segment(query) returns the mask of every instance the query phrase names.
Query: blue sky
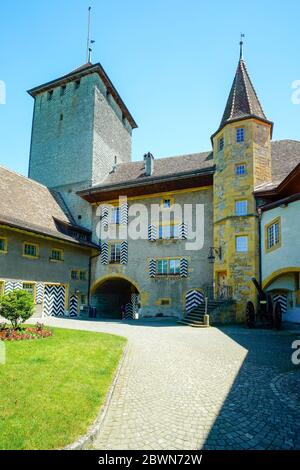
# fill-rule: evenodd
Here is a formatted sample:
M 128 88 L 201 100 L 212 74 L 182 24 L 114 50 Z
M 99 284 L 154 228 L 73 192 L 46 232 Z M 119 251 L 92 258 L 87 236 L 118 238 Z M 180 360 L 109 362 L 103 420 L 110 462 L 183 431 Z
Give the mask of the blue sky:
M 91 4 L 93 13 L 92 36 L 96 40 L 93 57 L 94 62 L 100 61 L 139 125 L 133 136 L 133 160 L 141 159 L 145 151 L 150 151 L 157 157 L 210 150 L 210 136 L 218 127 L 233 78 L 238 59 L 238 46 L 240 31 L 245 33 L 245 61 L 268 118 L 275 122 L 274 139 L 291 138 L 300 140 L 300 106 L 292 103 L 291 83 L 300 78 L 300 44 L 299 25 L 300 1 L 275 2 L 270 0 L 246 2 L 237 1 L 211 2 L 199 0 L 109 0 L 32 0 L 11 2 L 1 1 L 0 58 L 0 79 L 6 83 L 6 105 L 0 105 L 0 163 L 26 174 L 28 162 L 33 102 L 26 90 L 69 72 L 85 62 L 87 8 Z

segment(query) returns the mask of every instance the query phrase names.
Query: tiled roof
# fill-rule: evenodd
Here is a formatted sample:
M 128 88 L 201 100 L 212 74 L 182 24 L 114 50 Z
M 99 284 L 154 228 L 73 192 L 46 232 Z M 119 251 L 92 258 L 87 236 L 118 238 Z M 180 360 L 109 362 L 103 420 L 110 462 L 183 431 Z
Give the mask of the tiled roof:
M 79 243 L 76 239 L 58 230 L 56 221 L 69 225 L 74 226 L 74 222 L 71 216 L 63 210 L 64 205 L 59 203 L 61 197 L 59 194 L 51 192 L 48 188 L 32 180 L 0 166 L 0 224 L 4 224 L 41 234 L 61 239 L 75 243 Z
M 266 117 L 254 88 L 247 70 L 245 62 L 241 59 L 239 62 L 229 96 L 222 119 L 220 124 L 220 128 L 232 120 L 244 118 L 248 116 L 255 116 L 260 118 L 266 120 Z
M 120 164 L 116 166 L 115 170 L 109 174 L 107 178 L 99 184 L 97 184 L 92 188 L 110 186 L 123 183 L 137 182 L 141 182 L 160 177 L 176 175 L 200 170 L 210 169 L 214 167 L 212 151 L 178 156 L 155 159 L 154 162 L 154 170 L 152 176 L 145 176 L 145 165 L 144 161 L 140 161 Z
M 266 191 L 275 189 L 300 162 L 300 141 L 286 139 L 284 140 L 274 141 L 271 143 L 272 159 L 272 182 L 266 183 L 259 186 L 254 189 L 257 191 Z
M 178 174 L 209 170 L 214 170 L 214 163 L 212 151 L 192 154 L 176 156 L 176 157 L 159 158 L 154 160 L 154 170 L 152 176 L 146 176 L 145 171 L 145 165 L 144 161 L 139 161 L 120 164 L 100 183 L 94 185 L 92 189 L 102 189 L 124 184 L 136 184 L 145 182 L 161 177 L 174 177 L 175 180 Z M 271 189 L 277 186 L 293 169 L 300 161 L 300 142 L 293 140 L 281 140 L 271 142 L 272 170 L 272 182 L 267 183 L 263 186 Z

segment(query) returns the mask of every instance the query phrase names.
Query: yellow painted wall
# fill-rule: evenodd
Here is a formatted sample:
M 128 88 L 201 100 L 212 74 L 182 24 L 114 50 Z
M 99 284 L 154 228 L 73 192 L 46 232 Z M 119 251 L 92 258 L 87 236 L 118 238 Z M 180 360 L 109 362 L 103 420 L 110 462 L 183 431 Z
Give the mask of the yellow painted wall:
M 233 295 L 237 302 L 238 319 L 243 321 L 245 306 L 248 300 L 256 301 L 257 295 L 251 279 L 253 277 L 259 278 L 259 252 L 258 221 L 253 193 L 255 186 L 271 180 L 271 155 L 270 126 L 255 119 L 248 119 L 226 125 L 214 138 L 213 142 L 214 150 L 214 160 L 216 164 L 216 171 L 214 177 L 214 247 L 222 246 L 222 260 L 216 258 L 214 268 L 214 280 L 217 286 L 218 272 L 227 271 L 227 284 L 233 287 Z M 235 244 L 237 235 L 248 235 L 248 253 L 237 253 Z M 235 201 L 243 199 L 248 201 L 248 210 L 246 216 L 235 216 Z M 236 127 L 245 129 L 245 141 L 241 143 L 236 143 Z M 242 176 L 236 176 L 235 167 L 239 164 L 246 164 L 246 174 Z M 218 151 L 218 140 L 222 135 L 224 139 L 224 147 L 222 151 Z

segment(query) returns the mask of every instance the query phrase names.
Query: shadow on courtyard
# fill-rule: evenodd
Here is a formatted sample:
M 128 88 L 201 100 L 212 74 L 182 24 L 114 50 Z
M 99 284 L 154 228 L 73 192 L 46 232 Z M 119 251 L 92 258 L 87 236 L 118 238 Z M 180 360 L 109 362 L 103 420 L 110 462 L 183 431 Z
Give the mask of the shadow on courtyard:
M 206 439 L 201 449 L 300 449 L 300 366 L 292 365 L 291 356 L 293 351 L 291 347 L 293 341 L 300 337 L 300 329 L 285 329 L 279 332 L 266 329 L 256 329 L 252 330 L 240 327 L 229 326 L 219 328 L 219 331 L 236 343 L 246 349 L 246 356 L 230 390 Z M 297 396 L 299 401 L 291 401 L 289 397 Z

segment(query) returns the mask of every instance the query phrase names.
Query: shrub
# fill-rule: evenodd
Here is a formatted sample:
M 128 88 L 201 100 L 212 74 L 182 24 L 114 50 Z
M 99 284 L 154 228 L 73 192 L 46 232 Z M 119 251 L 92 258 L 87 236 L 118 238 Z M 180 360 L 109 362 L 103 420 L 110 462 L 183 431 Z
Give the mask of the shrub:
M 18 328 L 19 324 L 23 323 L 32 316 L 34 308 L 34 302 L 31 294 L 23 290 L 15 290 L 12 292 L 4 295 L 0 297 L 0 315 L 7 320 L 11 322 L 13 329 Z

